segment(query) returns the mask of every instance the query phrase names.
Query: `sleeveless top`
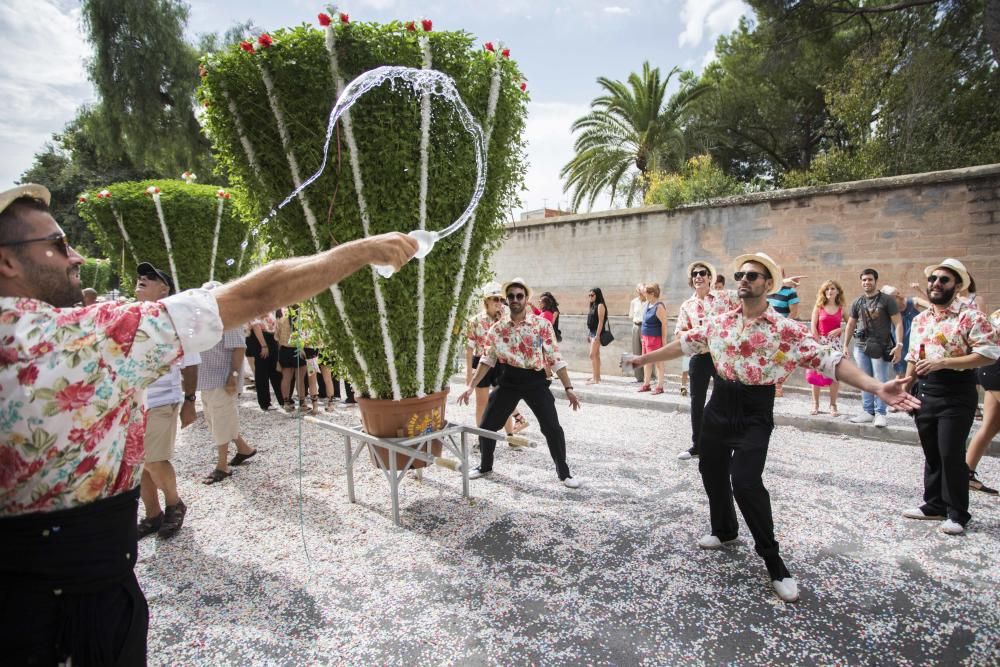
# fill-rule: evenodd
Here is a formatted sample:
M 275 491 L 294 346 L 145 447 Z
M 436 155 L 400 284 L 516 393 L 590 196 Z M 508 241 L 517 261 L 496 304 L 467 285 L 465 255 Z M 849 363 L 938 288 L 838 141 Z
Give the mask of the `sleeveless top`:
M 838 308 L 836 312 L 832 314 L 828 313 L 825 308 L 820 307 L 817 323 L 817 329 L 820 336 L 825 336 L 835 329 L 841 326 L 843 314 L 843 308 Z
M 648 336 L 662 336 L 662 324 L 656 314 L 658 307 L 664 305 L 662 302 L 657 302 L 647 305 L 644 312 L 641 330 L 641 335 Z

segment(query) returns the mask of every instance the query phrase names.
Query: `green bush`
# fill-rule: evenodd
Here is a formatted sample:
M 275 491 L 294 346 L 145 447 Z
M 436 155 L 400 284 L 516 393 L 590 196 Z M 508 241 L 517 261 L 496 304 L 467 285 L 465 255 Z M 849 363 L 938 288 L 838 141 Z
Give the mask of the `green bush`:
M 262 219 L 294 189 L 288 154 L 294 155 L 301 180 L 308 177 L 320 167 L 330 111 L 338 95 L 326 42 L 330 30 L 340 78 L 344 83 L 383 64 L 422 67 L 422 37 L 429 40 L 433 68 L 449 75 L 475 118 L 489 134 L 486 190 L 473 219 L 470 251 L 463 263 L 462 247 L 467 227 L 439 242 L 425 261 L 424 376 L 417 378 L 418 262 L 412 262 L 388 281 L 365 269 L 340 283 L 347 324 L 327 291 L 314 300 L 327 350 L 339 360 L 359 392 L 371 397 L 410 397 L 443 389 L 451 373 L 462 320 L 467 314 L 473 289 L 487 279 L 487 258 L 501 244 L 505 212 L 515 204 L 524 176 L 523 134 L 526 100 L 517 66 L 496 48 L 493 52 L 473 47 L 473 38 L 465 32 L 423 32 L 418 21 L 415 32 L 399 21 L 386 24 L 341 23 L 335 16 L 333 27 L 320 29 L 303 26 L 270 32 L 270 45 L 248 44 L 210 55 L 203 63 L 203 83 L 199 93 L 217 160 L 233 183 L 241 183 L 256 219 Z M 323 248 L 364 237 L 358 194 L 364 197 L 372 235 L 395 230 L 406 232 L 419 227 L 421 118 L 419 98 L 384 84 L 362 97 L 349 112 L 362 182 L 354 182 L 348 129 L 342 117 L 330 146 L 330 162 L 318 180 L 260 229 L 275 256 L 305 255 L 315 252 L 304 209 L 307 204 L 317 220 L 319 246 Z M 450 108 L 432 96 L 426 207 L 428 229 L 442 229 L 454 221 L 469 203 L 475 180 L 473 142 Z M 268 71 L 291 142 L 286 152 L 261 70 Z M 496 72 L 499 77 L 499 93 L 491 129 L 486 121 L 491 84 Z M 388 333 L 385 338 L 375 290 L 377 283 L 384 299 Z M 396 359 L 393 369 L 387 361 L 388 341 Z M 391 379 L 392 369 L 397 373 L 396 394 Z M 443 350 L 447 361 L 443 369 L 439 361 Z M 447 326 L 454 309 L 456 322 Z
M 645 205 L 662 205 L 668 208 L 673 208 L 687 204 L 707 202 L 712 199 L 734 195 L 742 192 L 737 181 L 723 172 L 712 160 L 709 155 L 700 155 L 690 159 L 680 173 L 655 173 L 650 176 L 645 198 Z
M 96 290 L 98 294 L 104 294 L 108 292 L 112 286 L 113 276 L 110 261 L 106 259 L 85 258 L 84 263 L 80 268 L 80 279 L 82 288 L 92 288 Z
M 813 159 L 808 169 L 787 171 L 781 178 L 782 188 L 789 188 L 824 185 L 834 183 L 871 179 L 887 175 L 884 161 L 879 154 L 879 142 L 874 140 L 855 152 L 836 149 L 820 154 Z
M 145 261 L 172 275 L 178 290 L 201 286 L 211 276 L 223 282 L 240 275 L 246 267 L 240 267 L 241 244 L 247 236 L 249 227 L 239 205 L 240 193 L 225 189 L 230 199 L 222 198 L 223 208 L 214 271 L 210 271 L 213 240 L 220 197 L 218 187 L 167 180 L 141 181 L 112 184 L 103 191 L 85 193 L 78 204 L 80 215 L 88 222 L 102 251 L 111 261 L 113 271 L 123 278 L 123 287 L 129 292 L 137 263 Z M 159 187 L 161 203 L 170 239 L 176 273 L 172 270 L 154 200 L 147 192 L 148 187 Z M 127 233 L 130 243 L 125 242 L 116 218 L 116 211 Z M 254 248 L 249 244 L 244 257 L 249 257 Z M 111 194 L 108 198 L 100 195 L 105 191 Z

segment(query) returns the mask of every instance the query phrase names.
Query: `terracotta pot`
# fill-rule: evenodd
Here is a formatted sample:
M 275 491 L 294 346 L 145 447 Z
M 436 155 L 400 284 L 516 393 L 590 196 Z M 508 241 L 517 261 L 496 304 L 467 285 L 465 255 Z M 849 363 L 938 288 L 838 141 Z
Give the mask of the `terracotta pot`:
M 445 425 L 444 415 L 448 392 L 447 388 L 442 391 L 419 398 L 410 398 L 399 401 L 376 399 L 357 398 L 365 432 L 380 437 L 407 438 L 439 430 Z M 369 452 L 373 464 L 382 469 L 388 469 L 390 452 L 386 448 L 370 445 Z M 397 452 L 396 457 L 397 470 L 401 470 L 412 461 L 411 468 L 421 468 L 427 466 L 425 462 Z M 421 451 L 428 452 L 436 456 L 441 456 L 442 444 L 440 440 L 434 440 L 419 447 Z

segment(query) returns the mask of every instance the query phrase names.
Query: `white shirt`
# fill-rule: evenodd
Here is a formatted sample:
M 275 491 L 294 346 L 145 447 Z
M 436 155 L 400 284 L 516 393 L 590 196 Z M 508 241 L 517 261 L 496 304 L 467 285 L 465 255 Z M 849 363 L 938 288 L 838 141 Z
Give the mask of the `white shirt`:
M 146 408 L 150 409 L 178 403 L 183 400 L 182 379 L 181 369 L 200 364 L 200 356 L 196 351 L 185 355 L 180 365 L 172 365 L 169 371 L 151 384 L 147 389 Z

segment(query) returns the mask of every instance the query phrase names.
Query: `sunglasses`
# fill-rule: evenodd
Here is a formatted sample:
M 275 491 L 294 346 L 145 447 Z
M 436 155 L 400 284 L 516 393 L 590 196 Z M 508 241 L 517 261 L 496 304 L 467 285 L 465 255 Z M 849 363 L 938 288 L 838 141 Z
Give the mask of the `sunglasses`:
M 690 277 L 694 278 L 697 277 L 707 277 L 710 275 L 708 270 L 694 270 L 690 273 Z
M 526 293 L 509 293 L 506 298 L 510 301 L 520 301 L 526 299 Z
M 760 278 L 765 278 L 769 277 L 764 273 L 753 271 L 738 271 L 734 273 L 734 279 L 738 282 L 742 281 L 744 277 L 751 283 L 756 281 Z
M 948 285 L 952 281 L 952 277 L 947 275 L 929 275 L 927 279 L 928 284 L 932 285 L 936 282 L 943 286 Z
M 14 246 L 40 242 L 48 242 L 53 243 L 60 252 L 66 257 L 68 257 L 69 247 L 67 236 L 61 232 L 56 232 L 45 237 L 12 242 L 0 243 L 0 246 Z
M 496 297 L 490 297 L 486 300 L 489 302 L 496 303 L 500 303 L 502 302 L 502 298 L 498 296 L 494 296 Z

